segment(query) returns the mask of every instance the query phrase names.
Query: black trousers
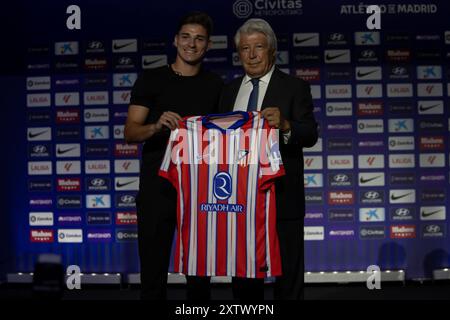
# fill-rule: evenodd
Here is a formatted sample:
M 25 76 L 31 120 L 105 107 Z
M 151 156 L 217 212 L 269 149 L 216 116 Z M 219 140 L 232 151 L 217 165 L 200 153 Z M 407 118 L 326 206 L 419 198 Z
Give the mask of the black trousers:
M 304 253 L 303 220 L 285 220 L 283 221 L 277 221 L 277 230 L 279 239 L 281 260 L 282 264 L 282 276 L 276 278 L 274 286 L 274 300 L 303 300 L 304 282 Z M 232 281 L 233 295 L 235 299 L 242 300 L 264 300 L 264 279 L 256 279 L 233 278 Z
M 148 300 L 163 300 L 167 299 L 167 282 L 171 251 L 174 234 L 176 227 L 176 206 L 177 196 L 176 191 L 171 184 L 167 180 L 149 172 L 144 166 L 141 171 L 140 189 L 136 200 L 138 223 L 138 239 L 140 263 L 141 287 L 141 299 Z M 210 293 L 209 278 L 191 277 L 187 277 L 187 300 L 206 300 L 210 299 Z

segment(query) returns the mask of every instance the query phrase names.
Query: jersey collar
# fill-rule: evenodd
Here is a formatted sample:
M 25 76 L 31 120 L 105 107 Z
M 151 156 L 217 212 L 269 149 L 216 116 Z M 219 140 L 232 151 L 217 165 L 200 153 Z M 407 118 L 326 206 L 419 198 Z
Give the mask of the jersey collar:
M 249 119 L 249 113 L 244 111 L 233 111 L 235 112 L 230 112 L 218 114 L 211 114 L 204 117 L 203 117 L 202 121 L 202 125 L 208 129 L 216 129 L 224 133 L 228 130 L 233 130 L 238 128 L 245 124 Z M 222 128 L 218 126 L 211 121 L 211 118 L 232 116 L 234 115 L 240 115 L 243 117 L 242 118 L 238 120 L 227 128 L 225 129 Z

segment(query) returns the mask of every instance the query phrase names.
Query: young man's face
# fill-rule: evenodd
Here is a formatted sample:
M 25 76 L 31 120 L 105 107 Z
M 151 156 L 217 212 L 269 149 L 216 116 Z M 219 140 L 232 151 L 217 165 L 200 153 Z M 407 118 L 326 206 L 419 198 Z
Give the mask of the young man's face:
M 246 33 L 241 34 L 240 40 L 238 46 L 238 51 L 240 59 L 247 75 L 253 78 L 258 78 L 263 76 L 270 71 L 274 63 L 274 50 L 270 48 L 267 38 L 263 33 L 255 32 L 256 33 L 244 34 Z
M 206 52 L 208 50 L 210 41 L 209 41 L 206 29 L 202 26 L 198 24 L 186 24 L 182 26 L 179 32 L 175 37 L 174 43 L 177 50 L 177 58 L 181 59 L 184 62 L 193 65 L 200 63 Z

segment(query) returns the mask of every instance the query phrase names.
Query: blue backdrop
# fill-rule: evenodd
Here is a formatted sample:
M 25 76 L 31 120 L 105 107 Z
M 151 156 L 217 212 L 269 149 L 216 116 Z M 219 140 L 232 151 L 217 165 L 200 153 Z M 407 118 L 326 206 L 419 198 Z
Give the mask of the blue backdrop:
M 78 264 L 84 272 L 138 272 L 134 197 L 137 185 L 139 148 L 125 145 L 122 133 L 131 86 L 140 70 L 173 61 L 172 42 L 178 18 L 189 10 L 207 11 L 215 21 L 214 44 L 204 64 L 228 81 L 242 72 L 235 55 L 232 37 L 239 26 L 249 17 L 262 17 L 272 25 L 279 38 L 277 63 L 284 71 L 311 82 L 316 116 L 320 124 L 321 140 L 312 150 L 305 150 L 305 185 L 307 193 L 307 213 L 305 219 L 305 262 L 307 271 L 332 271 L 365 270 L 369 265 L 378 264 L 384 269 L 405 269 L 407 278 L 431 277 L 431 270 L 449 265 L 446 209 L 449 185 L 449 113 L 450 5 L 445 1 L 378 1 L 382 9 L 381 30 L 368 30 L 363 5 L 373 4 L 352 1 L 271 0 L 199 1 L 120 1 L 16 1 L 1 12 L 2 32 L 0 99 L 2 109 L 3 175 L 1 240 L 3 244 L 0 260 L 3 272 L 31 271 L 37 255 L 43 252 L 61 253 L 65 264 Z M 77 3 L 81 9 L 81 30 L 68 30 L 66 8 Z

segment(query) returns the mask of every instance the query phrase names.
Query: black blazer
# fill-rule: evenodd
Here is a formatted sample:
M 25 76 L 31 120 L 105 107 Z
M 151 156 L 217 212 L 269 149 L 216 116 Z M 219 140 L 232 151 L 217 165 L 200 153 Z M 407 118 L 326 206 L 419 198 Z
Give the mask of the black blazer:
M 269 107 L 278 107 L 286 120 L 290 121 L 291 127 L 291 135 L 288 144 L 284 144 L 282 136 L 280 133 L 280 151 L 285 169 L 286 175 L 276 181 L 277 203 L 277 220 L 302 220 L 305 212 L 304 180 L 303 175 L 303 147 L 312 147 L 318 139 L 317 124 L 314 118 L 312 98 L 309 84 L 305 81 L 286 74 L 275 68 L 268 86 L 262 105 L 262 109 Z M 234 80 L 223 88 L 219 105 L 219 112 L 232 112 L 243 77 Z

